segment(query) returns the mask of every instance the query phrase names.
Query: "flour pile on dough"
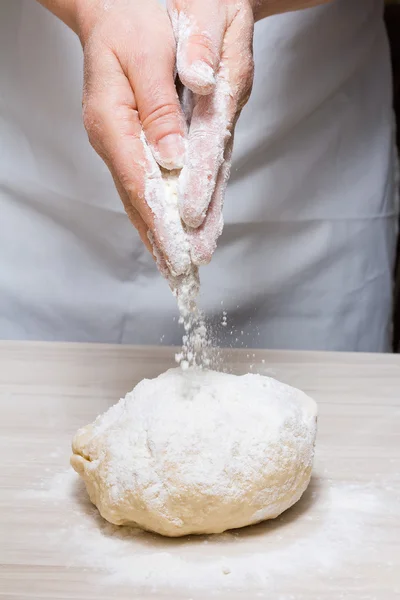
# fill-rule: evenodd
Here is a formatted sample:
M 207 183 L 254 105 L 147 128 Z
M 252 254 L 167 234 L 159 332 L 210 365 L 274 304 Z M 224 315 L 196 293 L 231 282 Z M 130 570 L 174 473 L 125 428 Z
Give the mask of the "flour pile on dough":
M 309 483 L 313 461 L 317 411 L 315 402 L 300 391 L 268 377 L 252 374 L 238 376 L 197 369 L 178 369 L 172 369 L 152 380 L 143 380 L 127 396 L 88 426 L 78 431 L 73 441 L 72 466 L 84 479 L 90 498 L 105 519 L 117 525 L 130 524 L 168 536 L 221 532 L 276 517 L 299 499 Z

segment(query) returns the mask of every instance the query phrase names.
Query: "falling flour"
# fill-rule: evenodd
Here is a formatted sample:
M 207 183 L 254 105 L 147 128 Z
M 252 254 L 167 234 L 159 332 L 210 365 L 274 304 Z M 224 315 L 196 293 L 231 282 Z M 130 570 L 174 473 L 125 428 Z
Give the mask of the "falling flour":
M 180 316 L 178 321 L 184 328 L 184 332 L 181 351 L 176 354 L 176 361 L 184 369 L 193 366 L 201 368 L 209 367 L 211 360 L 211 342 L 208 335 L 205 317 L 198 305 L 198 299 L 200 288 L 200 282 L 198 268 L 191 262 L 187 267 L 183 275 L 174 275 L 171 270 L 164 267 L 160 256 L 151 236 L 150 236 L 159 269 L 166 278 L 171 289 L 177 301 Z M 163 195 L 166 199 L 167 213 L 173 215 L 166 220 L 176 224 L 177 214 L 179 219 L 178 197 L 179 171 L 170 171 L 162 170 L 162 177 L 164 188 Z M 182 246 L 182 253 L 187 252 L 186 241 Z M 183 232 L 183 226 L 179 225 Z
M 219 354 L 213 351 L 204 316 L 198 306 L 200 284 L 198 266 L 208 263 L 216 247 L 217 240 L 223 229 L 223 203 L 230 170 L 233 139 L 230 106 L 232 99 L 232 92 L 229 82 L 229 70 L 222 60 L 215 80 L 210 71 L 205 72 L 205 65 L 191 65 L 201 82 L 215 84 L 206 96 L 194 94 L 181 85 L 180 98 L 183 112 L 189 128 L 185 159 L 179 170 L 168 170 L 159 166 L 149 147 L 143 133 L 141 138 L 146 159 L 146 174 L 145 199 L 153 214 L 157 239 L 149 232 L 149 237 L 159 270 L 167 280 L 177 301 L 184 332 L 182 350 L 176 355 L 176 359 L 183 369 L 193 366 L 207 368 L 211 366 L 212 357 Z M 178 47 L 178 69 L 181 74 L 184 70 L 184 53 L 179 50 L 195 25 L 181 12 L 171 11 L 171 18 Z M 201 173 L 204 190 L 200 194 L 191 187 L 189 173 Z M 200 223 L 198 216 L 195 220 L 188 207 L 196 193 L 196 208 L 201 214 Z M 180 217 L 183 210 L 185 225 Z

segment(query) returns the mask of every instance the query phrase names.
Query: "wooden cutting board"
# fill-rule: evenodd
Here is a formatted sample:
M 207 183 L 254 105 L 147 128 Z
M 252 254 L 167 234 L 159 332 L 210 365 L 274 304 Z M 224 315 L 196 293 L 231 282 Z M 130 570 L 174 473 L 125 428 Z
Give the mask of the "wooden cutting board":
M 171 540 L 106 524 L 88 501 L 78 477 L 69 467 L 70 441 L 76 429 L 92 420 L 134 386 L 141 378 L 155 376 L 173 364 L 173 349 L 95 345 L 0 342 L 0 599 L 153 599 L 195 600 L 213 597 L 224 599 L 313 600 L 389 600 L 400 597 L 400 356 L 387 355 L 337 354 L 253 351 L 231 351 L 226 358 L 234 372 L 257 372 L 274 376 L 307 392 L 319 403 L 319 430 L 314 474 L 310 485 L 300 502 L 275 521 L 217 536 L 204 536 Z

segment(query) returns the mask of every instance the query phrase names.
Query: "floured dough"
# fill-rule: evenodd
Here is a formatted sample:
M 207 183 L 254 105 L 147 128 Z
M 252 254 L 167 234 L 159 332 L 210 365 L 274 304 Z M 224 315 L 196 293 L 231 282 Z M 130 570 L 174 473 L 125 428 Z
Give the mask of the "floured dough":
M 90 498 L 105 519 L 117 525 L 130 524 L 168 536 L 221 532 L 276 517 L 299 499 L 310 481 L 314 449 L 317 410 L 315 402 L 300 391 L 267 377 L 251 374 L 240 376 L 190 369 L 186 370 L 172 369 L 152 380 L 143 380 L 123 399 L 90 425 L 79 430 L 73 441 L 72 466 L 84 479 Z

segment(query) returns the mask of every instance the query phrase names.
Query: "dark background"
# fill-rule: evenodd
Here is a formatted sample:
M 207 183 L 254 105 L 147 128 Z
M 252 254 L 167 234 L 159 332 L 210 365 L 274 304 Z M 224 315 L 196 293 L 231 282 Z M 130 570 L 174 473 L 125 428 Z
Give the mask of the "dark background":
M 393 101 L 397 124 L 397 145 L 400 152 L 400 2 L 388 2 L 385 7 L 385 20 L 388 33 L 391 51 L 393 75 Z M 394 335 L 393 339 L 394 347 L 394 351 L 400 353 L 400 235 L 399 237 L 395 278 L 395 288 Z

